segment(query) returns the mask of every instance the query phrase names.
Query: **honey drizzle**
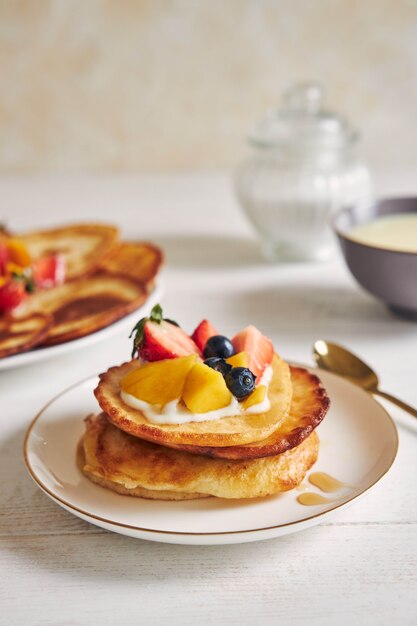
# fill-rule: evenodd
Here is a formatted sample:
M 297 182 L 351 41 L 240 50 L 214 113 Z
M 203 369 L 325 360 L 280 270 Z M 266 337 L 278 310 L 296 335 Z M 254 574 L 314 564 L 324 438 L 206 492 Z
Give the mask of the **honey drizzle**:
M 315 472 L 310 475 L 308 479 L 310 483 L 316 486 L 322 491 L 326 493 L 332 493 L 338 491 L 348 485 L 336 479 L 330 475 L 326 473 L 322 472 Z
M 342 489 L 348 485 L 323 472 L 314 472 L 308 478 L 309 482 L 320 489 L 322 491 L 326 493 L 332 493 Z M 312 506 L 334 502 L 334 500 L 312 492 L 305 491 L 297 497 L 297 502 L 306 506 Z M 308 487 L 305 483 L 299 486 L 299 490 L 304 490 Z
M 312 506 L 317 505 L 324 504 L 334 501 L 324 497 L 318 494 L 311 492 L 306 492 L 301 494 L 297 498 L 297 502 L 303 505 L 308 506 Z

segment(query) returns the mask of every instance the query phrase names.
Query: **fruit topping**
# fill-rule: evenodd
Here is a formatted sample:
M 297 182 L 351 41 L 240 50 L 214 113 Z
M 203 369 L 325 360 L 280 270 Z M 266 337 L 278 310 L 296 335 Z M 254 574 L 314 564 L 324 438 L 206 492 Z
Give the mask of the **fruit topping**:
M 0 276 L 4 276 L 7 273 L 6 266 L 9 260 L 9 253 L 7 248 L 4 242 L 0 240 Z
M 227 364 L 230 364 L 230 366 L 235 367 L 244 367 L 248 368 L 249 366 L 249 356 L 247 352 L 240 352 L 230 357 L 226 360 Z
M 182 397 L 185 404 L 192 413 L 204 413 L 223 408 L 230 404 L 232 397 L 230 392 L 221 373 L 203 363 L 197 362 L 191 370 L 186 380 L 183 391 Z
M 224 376 L 232 369 L 232 365 L 228 363 L 225 359 L 218 357 L 210 357 L 204 361 L 204 363 L 215 370 L 219 372 Z
M 204 319 L 200 323 L 194 331 L 191 337 L 201 351 L 203 351 L 209 338 L 213 336 L 218 335 L 218 331 L 208 320 Z
M 235 353 L 235 349 L 231 341 L 227 337 L 220 335 L 214 335 L 208 339 L 203 352 L 205 358 L 214 357 L 218 357 L 226 359 L 231 356 Z
M 252 393 L 255 387 L 255 376 L 248 368 L 242 367 L 233 367 L 225 377 L 225 381 L 228 388 L 235 397 L 239 399 L 245 398 Z
M 266 385 L 260 385 L 255 388 L 253 392 L 242 401 L 242 408 L 245 410 L 253 406 L 261 403 L 265 400 L 267 389 Z
M 9 256 L 9 260 L 22 268 L 28 267 L 31 263 L 31 258 L 29 252 L 23 242 L 18 239 L 14 238 L 9 238 L 6 243 L 7 248 Z
M 62 284 L 64 282 L 65 274 L 65 263 L 62 256 L 55 254 L 35 259 L 32 264 L 32 276 L 36 287 L 43 289 L 48 288 Z
M 147 363 L 125 376 L 121 383 L 122 390 L 131 395 L 150 404 L 163 406 L 169 402 L 180 399 L 183 391 L 184 384 L 189 373 L 197 361 L 197 355 L 193 354 L 192 355 L 166 360 Z
M 7 279 L 3 279 L 3 284 L 0 283 L 0 312 L 8 312 L 15 308 L 24 300 L 27 295 L 26 287 L 24 281 L 16 279 L 9 280 Z
M 131 332 L 130 337 L 134 336 L 134 343 L 132 353 L 132 359 L 136 352 L 139 357 L 146 361 L 156 361 L 194 354 L 200 355 L 199 349 L 192 339 L 172 320 L 164 319 L 161 306 L 157 304 L 153 308 L 149 317 L 142 318 L 135 326 Z
M 249 355 L 249 362 L 248 366 L 251 371 L 256 377 L 260 377 L 266 368 L 272 361 L 274 353 L 274 348 L 271 340 L 264 336 L 256 327 L 251 325 L 239 332 L 232 340 L 236 352 L 246 351 Z

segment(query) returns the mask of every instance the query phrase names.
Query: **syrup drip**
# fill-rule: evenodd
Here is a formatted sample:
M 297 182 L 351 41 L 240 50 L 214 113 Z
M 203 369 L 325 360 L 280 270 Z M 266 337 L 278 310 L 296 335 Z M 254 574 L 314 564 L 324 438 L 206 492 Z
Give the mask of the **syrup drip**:
M 297 502 L 303 505 L 308 506 L 313 506 L 328 503 L 334 501 L 324 497 L 318 494 L 310 492 L 306 492 L 301 494 L 297 498 Z
M 326 493 L 332 493 L 338 491 L 348 485 L 340 481 L 328 474 L 323 472 L 315 472 L 310 475 L 308 479 L 310 483 L 316 486 L 322 491 Z

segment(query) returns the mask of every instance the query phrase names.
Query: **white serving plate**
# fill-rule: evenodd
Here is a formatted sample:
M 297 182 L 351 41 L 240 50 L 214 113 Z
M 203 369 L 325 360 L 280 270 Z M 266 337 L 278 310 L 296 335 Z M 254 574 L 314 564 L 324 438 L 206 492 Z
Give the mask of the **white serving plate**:
M 361 497 L 379 482 L 394 462 L 398 446 L 396 427 L 387 412 L 372 396 L 346 380 L 322 370 L 313 369 L 321 378 L 331 399 L 331 409 L 318 429 L 320 440 L 319 458 L 312 471 L 322 471 L 330 474 L 347 485 L 342 490 L 328 496 L 331 501 L 315 506 L 303 506 L 296 500 L 302 491 L 296 490 L 275 496 L 250 500 L 229 500 L 213 498 L 177 502 L 155 501 L 122 496 L 94 484 L 82 475 L 76 464 L 76 446 L 84 430 L 83 419 L 86 415 L 100 411 L 92 391 L 99 380 L 94 377 L 70 387 L 48 403 L 35 418 L 26 435 L 24 447 L 25 461 L 30 474 L 39 487 L 58 504 L 75 515 L 91 523 L 111 531 L 142 539 L 179 544 L 229 544 L 267 539 L 298 531 L 320 523 Z M 308 491 L 321 493 L 305 480 Z

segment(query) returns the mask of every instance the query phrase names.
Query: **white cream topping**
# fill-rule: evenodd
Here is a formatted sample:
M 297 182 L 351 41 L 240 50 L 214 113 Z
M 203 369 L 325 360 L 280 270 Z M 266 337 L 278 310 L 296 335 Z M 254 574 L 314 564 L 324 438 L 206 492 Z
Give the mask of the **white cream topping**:
M 267 392 L 263 402 L 253 405 L 244 411 L 241 404 L 233 395 L 230 404 L 220 409 L 198 414 L 193 413 L 186 408 L 184 404 L 177 400 L 168 403 L 163 407 L 150 404 L 122 390 L 120 395 L 123 402 L 130 407 L 141 411 L 149 422 L 156 424 L 182 424 L 190 422 L 200 422 L 220 419 L 226 417 L 250 414 L 257 414 L 265 412 L 270 409 L 270 403 Z M 272 367 L 268 365 L 259 381 L 259 385 L 264 385 L 268 387 L 272 377 Z

